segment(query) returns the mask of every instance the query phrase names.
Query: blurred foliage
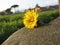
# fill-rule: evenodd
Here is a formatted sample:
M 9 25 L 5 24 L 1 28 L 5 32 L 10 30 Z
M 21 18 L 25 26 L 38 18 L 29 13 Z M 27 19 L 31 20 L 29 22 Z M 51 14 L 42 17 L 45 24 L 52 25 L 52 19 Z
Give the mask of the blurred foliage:
M 59 11 L 57 10 L 53 10 L 55 11 L 48 11 L 39 13 L 41 12 L 39 12 L 38 24 L 39 25 L 47 24 L 48 23 L 59 16 Z

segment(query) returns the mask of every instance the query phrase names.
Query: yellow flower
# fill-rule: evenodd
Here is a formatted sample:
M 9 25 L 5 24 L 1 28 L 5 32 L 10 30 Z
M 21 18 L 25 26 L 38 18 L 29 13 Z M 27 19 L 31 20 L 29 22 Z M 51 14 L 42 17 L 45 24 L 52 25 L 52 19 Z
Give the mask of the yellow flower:
M 32 29 L 37 25 L 37 21 L 38 15 L 34 10 L 27 10 L 27 12 L 26 12 L 24 17 L 23 22 L 26 28 Z

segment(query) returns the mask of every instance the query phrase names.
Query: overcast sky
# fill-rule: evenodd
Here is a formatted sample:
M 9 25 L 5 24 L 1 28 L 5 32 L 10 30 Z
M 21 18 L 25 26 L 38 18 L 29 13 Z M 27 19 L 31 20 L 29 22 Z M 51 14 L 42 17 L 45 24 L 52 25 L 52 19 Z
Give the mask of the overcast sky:
M 43 6 L 54 5 L 58 4 L 58 0 L 0 0 L 0 11 L 4 10 L 10 7 L 15 4 L 19 5 L 19 8 L 20 10 L 30 8 L 34 8 L 36 4 L 40 4 L 38 5 Z

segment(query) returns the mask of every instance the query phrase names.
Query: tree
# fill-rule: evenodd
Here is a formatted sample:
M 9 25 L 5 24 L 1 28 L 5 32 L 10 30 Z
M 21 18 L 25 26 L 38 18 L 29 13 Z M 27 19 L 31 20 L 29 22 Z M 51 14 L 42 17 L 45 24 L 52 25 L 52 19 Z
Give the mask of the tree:
M 35 9 L 35 11 L 39 11 L 37 12 L 42 11 L 42 8 L 37 4 L 36 4 Z
M 8 14 L 12 14 L 11 9 L 12 8 L 9 8 L 5 10 L 7 13 Z
M 15 5 L 11 6 L 11 8 L 15 8 L 19 6 L 20 5 Z
M 41 7 L 37 4 L 36 3 L 36 7 L 40 7 L 39 8 Z
M 18 5 L 12 5 L 11 8 L 14 8 L 15 12 L 16 14 L 16 12 L 15 8 L 20 6 Z

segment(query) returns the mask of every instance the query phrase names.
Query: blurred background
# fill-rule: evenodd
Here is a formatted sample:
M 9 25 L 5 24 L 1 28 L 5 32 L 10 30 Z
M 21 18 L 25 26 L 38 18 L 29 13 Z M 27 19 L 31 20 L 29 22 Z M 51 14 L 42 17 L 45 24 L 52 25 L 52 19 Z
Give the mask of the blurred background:
M 30 9 L 35 8 L 36 9 L 37 8 L 41 8 L 42 11 L 45 10 L 43 11 L 47 10 L 54 9 L 58 8 L 58 0 L 0 0 L 0 14 L 5 14 L 18 13 L 23 12 L 27 9 L 32 8 Z
M 34 9 L 36 12 L 37 10 L 37 12 L 39 15 L 39 20 L 38 24 L 41 25 L 46 24 L 53 20 L 54 19 L 55 19 L 59 16 L 58 9 L 58 0 L 0 0 L 0 44 L 4 42 L 8 37 L 16 31 L 22 28 L 23 27 L 24 27 L 23 21 L 23 17 L 26 11 L 26 10 L 30 9 Z

